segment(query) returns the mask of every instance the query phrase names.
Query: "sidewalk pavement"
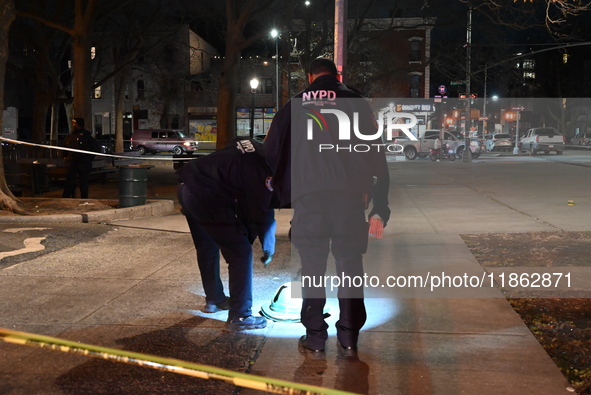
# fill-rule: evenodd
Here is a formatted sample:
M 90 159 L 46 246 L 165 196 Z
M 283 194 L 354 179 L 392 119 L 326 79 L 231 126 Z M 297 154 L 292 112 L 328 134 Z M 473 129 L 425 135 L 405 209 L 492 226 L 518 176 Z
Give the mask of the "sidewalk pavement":
M 110 347 L 155 354 L 277 378 L 359 393 L 378 394 L 570 394 L 569 384 L 498 289 L 474 290 L 463 296 L 427 294 L 417 288 L 389 294 L 378 289 L 366 299 L 369 319 L 360 336 L 358 359 L 344 358 L 337 349 L 334 325 L 339 306 L 330 299 L 330 336 L 324 358 L 311 358 L 298 352 L 297 339 L 305 332 L 300 324 L 271 322 L 266 329 L 235 334 L 222 331 L 226 313 L 205 314 L 198 310 L 203 304 L 203 291 L 199 282 L 194 249 L 183 216 L 176 213 L 162 217 L 109 221 L 112 230 L 93 241 L 52 253 L 0 270 L 0 326 Z M 543 163 L 491 166 L 489 162 L 450 165 L 417 161 L 390 164 L 392 173 L 391 199 L 392 217 L 382 240 L 372 240 L 365 258 L 366 268 L 380 274 L 463 273 L 480 277 L 484 271 L 461 240 L 459 234 L 578 230 L 590 230 L 589 211 L 574 210 L 565 203 L 574 195 L 579 203 L 589 204 L 591 187 L 573 181 L 585 176 L 588 169 L 574 166 L 566 177 L 561 164 Z M 48 351 L 0 344 L 0 393 L 30 393 L 30 388 L 45 389 L 44 393 L 234 393 L 234 387 L 228 384 L 208 383 L 148 373 L 143 369 L 59 353 L 47 356 Z M 259 264 L 260 248 L 255 242 L 255 284 L 253 309 L 270 303 L 280 285 L 291 280 L 295 272 L 292 252 L 287 237 L 291 210 L 278 210 L 278 252 L 268 269 Z M 254 394 L 260 392 L 243 388 L 240 394 Z M 172 190 L 158 196 L 174 197 Z

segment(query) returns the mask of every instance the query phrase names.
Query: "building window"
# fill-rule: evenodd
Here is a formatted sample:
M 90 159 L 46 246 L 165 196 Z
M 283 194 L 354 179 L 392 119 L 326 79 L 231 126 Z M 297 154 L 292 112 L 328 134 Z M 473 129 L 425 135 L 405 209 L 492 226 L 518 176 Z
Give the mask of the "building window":
M 262 82 L 263 82 L 263 93 L 266 94 L 271 94 L 275 91 L 273 89 L 274 85 L 273 80 L 272 78 L 264 78 Z
M 180 116 L 177 114 L 173 114 L 171 118 L 171 128 L 174 129 L 179 129 L 179 124 Z
M 101 90 L 101 86 L 97 86 L 94 90 L 93 98 L 96 99 L 101 99 L 102 95 Z
M 422 43 L 423 39 L 420 37 L 413 37 L 409 39 L 410 44 L 410 48 L 409 61 L 412 62 L 421 62 L 422 60 Z
M 204 90 L 202 85 L 200 81 L 191 81 L 190 84 L 190 90 L 194 92 L 202 91 Z
M 256 91 L 257 94 L 273 94 L 274 92 L 274 79 L 272 78 L 258 78 L 259 82 L 259 84 Z M 250 93 L 250 86 L 248 90 Z
M 141 80 L 141 79 L 137 81 L 137 99 L 139 100 L 143 100 L 145 95 L 145 85 L 144 80 Z
M 535 61 L 532 59 L 525 59 L 522 64 L 523 74 L 524 79 L 526 79 L 535 80 L 536 76 L 535 71 Z
M 417 62 L 421 61 L 421 55 L 420 42 L 416 41 L 414 41 L 409 44 L 411 44 L 410 57 L 410 61 Z
M 103 118 L 102 114 L 95 114 L 94 117 L 94 130 L 96 135 L 101 135 L 103 131 L 103 123 L 102 125 Z
M 411 75 L 410 78 L 410 97 L 412 98 L 416 98 L 420 97 L 420 75 Z

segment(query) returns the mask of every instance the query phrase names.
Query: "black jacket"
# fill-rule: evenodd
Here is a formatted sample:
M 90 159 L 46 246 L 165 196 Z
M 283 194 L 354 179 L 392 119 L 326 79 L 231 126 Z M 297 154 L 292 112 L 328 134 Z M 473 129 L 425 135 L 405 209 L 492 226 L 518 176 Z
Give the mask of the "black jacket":
M 92 135 L 90 131 L 83 129 L 73 130 L 69 135 L 67 135 L 64 141 L 64 147 L 91 152 L 99 152 L 99 145 L 96 139 Z M 67 151 L 66 158 L 87 161 L 91 161 L 94 159 L 95 155 L 77 152 Z
M 349 139 L 343 139 L 340 133 L 341 122 L 335 114 L 321 112 L 325 110 L 339 110 L 349 115 L 351 130 L 356 126 L 365 135 L 374 135 L 377 129 L 370 106 L 358 92 L 341 83 L 333 75 L 324 75 L 319 77 L 304 91 L 297 95 L 278 111 L 274 118 L 264 143 L 266 158 L 273 172 L 273 188 L 282 206 L 286 206 L 298 198 L 307 194 L 324 191 L 336 191 L 373 194 L 374 207 L 378 207 L 389 217 L 388 200 L 389 177 L 383 145 L 378 148 L 382 141 L 380 136 L 367 140 L 360 139 L 352 132 Z M 320 147 L 335 147 L 321 151 Z M 357 113 L 358 122 L 355 121 L 353 113 Z M 378 179 L 374 188 L 374 177 Z M 367 147 L 371 147 L 367 152 L 363 152 Z
M 180 182 L 184 183 L 200 206 L 196 208 L 199 222 L 214 222 L 219 223 L 235 221 L 236 217 L 247 224 L 265 223 L 273 212 L 270 204 L 271 192 L 267 185 L 267 180 L 271 175 L 271 171 L 266 162 L 262 150 L 262 145 L 254 140 L 235 140 L 230 146 L 200 158 L 190 161 L 176 172 Z

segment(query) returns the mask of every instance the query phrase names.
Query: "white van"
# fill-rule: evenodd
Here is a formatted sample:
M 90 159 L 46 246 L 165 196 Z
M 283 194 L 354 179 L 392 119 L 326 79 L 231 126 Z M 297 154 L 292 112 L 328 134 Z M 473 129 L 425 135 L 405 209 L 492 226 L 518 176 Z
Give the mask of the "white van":
M 176 155 L 180 155 L 184 153 L 191 154 L 198 150 L 198 142 L 193 138 L 188 137 L 183 131 L 159 129 L 157 130 L 138 130 L 134 131 L 131 140 L 131 150 L 137 150 L 142 155 L 147 153 L 170 152 Z

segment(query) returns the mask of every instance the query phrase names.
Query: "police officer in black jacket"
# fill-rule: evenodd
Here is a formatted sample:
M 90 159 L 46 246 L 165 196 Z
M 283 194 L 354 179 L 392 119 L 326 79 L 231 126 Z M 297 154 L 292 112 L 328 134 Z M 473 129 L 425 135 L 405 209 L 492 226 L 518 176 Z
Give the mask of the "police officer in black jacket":
M 300 338 L 299 345 L 304 352 L 322 352 L 328 335 L 323 313 L 326 300 L 325 289 L 305 280 L 315 279 L 319 281 L 325 276 L 329 251 L 335 258 L 337 274 L 351 277 L 364 276 L 362 254 L 366 251 L 368 239 L 368 227 L 364 212 L 371 195 L 374 207 L 368 216 L 379 215 L 385 226 L 389 218 L 388 197 L 389 177 L 381 136 L 361 138 L 353 131 L 359 131 L 366 136 L 377 135 L 371 108 L 358 92 L 339 81 L 335 64 L 329 59 L 315 59 L 308 69 L 309 86 L 277 112 L 264 142 L 265 154 L 273 172 L 272 186 L 283 207 L 290 205 L 294 210 L 291 233 L 292 241 L 301 257 L 303 302 L 301 312 L 301 319 L 307 334 Z M 362 287 L 340 286 L 338 292 L 340 314 L 336 325 L 338 341 L 342 349 L 356 353 L 359 331 L 367 320 Z
M 226 328 L 232 330 L 260 329 L 266 327 L 266 318 L 252 315 L 252 303 L 253 259 L 252 244 L 257 236 L 261 225 L 269 222 L 269 216 L 273 216 L 273 210 L 270 206 L 271 192 L 267 185 L 271 174 L 262 152 L 262 145 L 253 139 L 236 140 L 228 147 L 189 162 L 176 172 L 181 183 L 178 192 L 179 200 L 188 223 L 196 249 L 199 269 L 206 297 L 206 304 L 203 311 L 211 313 L 230 309 Z M 229 299 L 226 295 L 220 277 L 220 250 L 228 265 L 229 275 Z
M 71 151 L 66 151 L 66 155 L 64 159 L 67 172 L 65 186 L 63 191 L 62 198 L 74 198 L 77 181 L 79 182 L 80 192 L 80 198 L 84 199 L 88 198 L 89 190 L 89 176 L 92 170 L 92 163 L 95 156 L 92 152 L 99 152 L 99 144 L 89 131 L 84 128 L 85 124 L 83 118 L 72 118 L 72 128 L 71 133 L 65 138 L 64 143 L 65 147 L 77 150 L 86 151 L 87 153 Z

